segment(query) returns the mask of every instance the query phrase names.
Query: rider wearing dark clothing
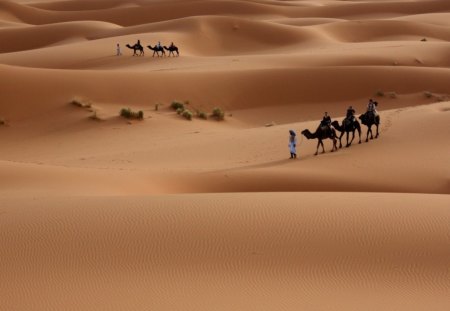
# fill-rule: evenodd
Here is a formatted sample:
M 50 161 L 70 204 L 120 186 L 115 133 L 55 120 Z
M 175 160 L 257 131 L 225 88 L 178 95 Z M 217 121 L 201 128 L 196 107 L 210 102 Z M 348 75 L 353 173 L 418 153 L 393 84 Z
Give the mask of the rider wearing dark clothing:
M 354 116 L 356 111 L 354 110 L 352 106 L 351 106 L 347 109 L 346 118 L 349 120 L 353 122 L 355 118 Z
M 329 127 L 331 126 L 331 119 L 327 112 L 325 112 L 324 116 L 320 124 L 320 126 L 324 126 Z

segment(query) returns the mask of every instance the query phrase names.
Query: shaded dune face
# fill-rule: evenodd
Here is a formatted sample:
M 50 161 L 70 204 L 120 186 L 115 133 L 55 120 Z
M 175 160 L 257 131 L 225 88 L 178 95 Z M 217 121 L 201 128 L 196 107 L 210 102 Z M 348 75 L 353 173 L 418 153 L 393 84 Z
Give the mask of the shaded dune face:
M 450 104 L 450 0 L 397 1 L 157 0 L 19 0 L 0 2 L 0 234 L 0 310 L 343 310 L 449 311 L 450 175 L 448 139 Z M 317 140 L 307 140 L 301 133 L 305 128 L 314 133 L 325 110 L 340 123 L 351 104 L 358 116 L 366 110 L 368 98 L 376 99 L 380 116 L 379 138 L 365 143 L 367 128 L 347 147 L 331 153 L 331 140 L 325 141 L 325 153 L 315 156 Z M 148 46 L 159 42 L 168 47 L 172 41 L 179 48 L 180 56 L 154 57 Z M 188 122 L 170 107 L 173 100 L 182 101 L 194 117 Z M 289 160 L 289 130 L 297 132 L 297 160 Z M 143 121 L 119 117 L 122 108 L 143 112 Z M 133 57 L 131 47 L 140 39 L 146 55 Z M 216 106 L 224 111 L 225 121 L 218 122 L 210 115 Z M 115 56 L 118 43 L 123 55 Z

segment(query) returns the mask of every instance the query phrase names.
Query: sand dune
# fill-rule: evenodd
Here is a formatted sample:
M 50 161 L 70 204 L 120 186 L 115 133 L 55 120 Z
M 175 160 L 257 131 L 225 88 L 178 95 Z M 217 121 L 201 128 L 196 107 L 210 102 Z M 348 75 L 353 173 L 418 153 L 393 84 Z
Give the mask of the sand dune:
M 0 310 L 369 310 L 449 311 L 449 269 L 450 173 L 448 144 L 450 103 L 450 0 L 311 0 L 287 1 L 265 0 L 19 0 L 0 2 L 0 222 Z M 351 147 L 330 153 L 331 141 L 325 141 L 326 153 L 315 156 L 317 140 L 308 140 L 300 134 L 303 129 L 316 130 L 324 111 L 340 122 L 351 104 L 359 114 L 365 111 L 369 97 L 378 101 L 381 120 L 379 138 L 365 142 L 367 128 L 362 126 L 361 145 L 357 136 Z M 179 47 L 180 57 L 154 57 L 146 46 L 144 57 L 135 57 L 126 46 L 139 40 L 144 46 L 174 42 Z M 173 100 L 183 101 L 194 116 L 192 122 L 184 119 L 169 107 Z M 296 130 L 298 160 L 288 159 L 288 130 Z M 118 116 L 122 107 L 144 112 L 144 120 L 128 120 Z M 209 116 L 215 106 L 224 110 L 225 120 L 220 122 Z M 208 114 L 208 121 L 197 118 L 196 112 Z M 121 45 L 123 56 L 116 56 L 116 43 Z M 70 103 L 74 99 L 84 102 L 82 106 Z
M 0 31 L 0 39 L 4 42 L 13 42 L 17 40 L 21 44 L 6 44 L 0 48 L 0 52 L 4 53 L 20 51 L 45 47 L 62 41 L 70 43 L 71 39 L 85 40 L 97 32 L 104 31 L 105 29 L 120 28 L 119 26 L 101 22 L 84 22 L 74 22 L 54 24 L 33 27 L 35 26 L 12 28 L 7 28 Z
M 368 41 L 382 41 L 386 40 L 395 41 L 402 41 L 406 39 L 413 41 L 415 37 L 418 41 L 424 38 L 448 41 L 450 37 L 450 31 L 448 27 L 428 24 L 420 24 L 416 22 L 400 21 L 378 21 L 376 20 L 363 22 L 359 21 L 349 22 L 342 22 L 325 25 L 323 27 L 328 33 L 343 41 L 357 42 Z
M 45 2 L 31 3 L 30 6 L 41 9 L 51 11 L 81 11 L 102 10 L 115 8 L 140 6 L 140 1 L 136 1 L 128 0 L 130 1 L 117 0 L 113 1 L 113 0 L 104 1 L 94 0 L 89 1 L 49 1 Z
M 12 188 L 24 192 L 34 191 L 34 181 L 39 179 L 43 171 L 48 170 L 46 181 L 41 184 L 42 188 L 53 189 L 55 196 L 63 193 L 94 192 L 99 184 L 101 194 L 113 194 L 127 192 L 142 194 L 191 192 L 318 191 L 449 193 L 450 172 L 447 167 L 445 155 L 449 148 L 443 143 L 449 130 L 448 117 L 449 102 L 437 104 L 383 111 L 380 139 L 365 143 L 366 127 L 362 133 L 363 144 L 358 145 L 356 140 L 352 148 L 318 157 L 313 157 L 316 147 L 315 142 L 299 138 L 299 154 L 302 161 L 289 161 L 286 157 L 284 140 L 280 139 L 291 128 L 301 131 L 306 128 L 314 130 L 318 121 L 293 123 L 267 128 L 262 126 L 244 129 L 205 122 L 197 125 L 177 125 L 180 121 L 163 112 L 154 115 L 143 124 L 130 125 L 115 119 L 107 120 L 100 125 L 88 118 L 89 114 L 72 111 L 75 116 L 72 122 L 48 124 L 40 129 L 33 123 L 34 134 L 23 128 L 21 137 L 14 136 L 13 126 L 2 133 L 6 149 L 11 151 L 4 154 L 3 158 L 20 163 L 4 162 L 2 166 L 12 176 L 17 172 L 14 182 L 9 178 L 4 186 L 7 194 Z M 209 159 L 206 163 L 203 157 L 211 144 L 211 137 L 222 143 L 207 152 Z M 413 124 L 421 124 L 421 130 L 410 131 Z M 261 109 L 260 113 L 268 118 L 271 112 Z M 331 148 L 331 143 L 326 141 L 327 153 Z M 110 146 L 106 151 L 100 141 Z M 91 176 L 85 180 L 79 176 Z M 376 153 L 376 161 L 372 160 Z
M 116 5 L 117 1 L 106 1 L 106 6 L 99 1 L 94 1 L 91 5 L 100 5 L 98 9 L 83 11 L 78 10 L 80 5 L 75 2 L 76 11 L 68 11 L 71 2 L 56 3 L 59 10 L 54 11 L 6 1 L 0 4 L 0 8 L 15 16 L 22 21 L 33 24 L 64 22 L 76 20 L 99 20 L 127 26 L 150 22 L 154 22 L 191 16 L 206 15 L 236 15 L 253 16 L 262 15 L 266 18 L 270 16 L 303 17 L 318 17 L 356 19 L 362 17 L 386 17 L 388 11 L 390 17 L 416 14 L 431 13 L 450 9 L 450 2 L 442 0 L 427 1 L 427 6 L 422 5 L 422 1 L 416 2 L 385 2 L 341 3 L 330 5 L 301 5 L 303 4 L 293 6 L 279 5 L 280 2 L 263 3 L 259 2 L 213 0 L 208 1 L 174 1 L 162 1 L 138 7 L 112 8 L 104 8 Z M 52 4 L 44 4 L 40 7 L 51 9 Z M 177 9 L 172 10 L 174 3 L 176 3 Z M 135 2 L 126 2 L 132 4 Z
M 155 73 L 141 72 L 123 72 L 116 75 L 101 71 L 65 71 L 34 69 L 19 69 L 12 67 L 3 67 L 2 71 L 12 78 L 0 86 L 0 90 L 5 94 L 2 106 L 5 115 L 11 118 L 34 115 L 37 110 L 42 113 L 66 106 L 68 101 L 74 96 L 83 96 L 95 102 L 114 103 L 116 108 L 120 109 L 121 105 L 139 105 L 151 110 L 156 102 L 169 103 L 174 99 L 185 99 L 202 104 L 209 109 L 219 105 L 228 110 L 283 105 L 291 105 L 303 102 L 310 104 L 328 102 L 330 106 L 338 105 L 333 112 L 343 111 L 347 101 L 359 100 L 362 104 L 367 96 L 373 96 L 378 90 L 393 91 L 399 95 L 418 94 L 422 98 L 425 91 L 440 93 L 447 93 L 450 70 L 433 68 L 389 67 L 346 67 L 342 67 L 317 67 L 269 69 L 238 71 L 196 72 L 190 71 L 168 72 L 158 72 L 157 77 L 153 77 Z M 383 108 L 395 106 L 406 106 L 410 103 L 393 100 L 387 98 Z M 16 99 L 24 106 L 7 104 Z M 60 73 L 64 73 L 64 83 L 60 79 Z M 260 92 L 251 92 L 256 88 L 260 88 Z M 51 94 L 45 91 L 53 90 Z M 93 80 L 99 81 L 94 85 Z M 18 85 L 15 81 L 22 81 Z M 23 88 L 29 91 L 22 92 Z M 217 94 L 222 94 L 218 99 Z
M 371 310 L 389 309 L 404 310 L 445 310 L 448 306 L 448 246 L 449 200 L 446 195 L 354 194 L 350 203 L 347 194 L 326 193 L 316 194 L 254 194 L 245 195 L 187 195 L 118 198 L 114 197 L 19 200 L 1 199 L 0 253 L 2 258 L 0 288 L 3 295 L 2 308 L 20 310 L 33 309 L 46 310 L 53 309 L 140 310 L 157 309 L 210 310 L 228 310 L 231 304 L 236 309 L 274 310 L 282 306 L 286 311 L 319 306 L 320 309 Z M 425 210 L 421 201 L 427 201 L 429 205 Z

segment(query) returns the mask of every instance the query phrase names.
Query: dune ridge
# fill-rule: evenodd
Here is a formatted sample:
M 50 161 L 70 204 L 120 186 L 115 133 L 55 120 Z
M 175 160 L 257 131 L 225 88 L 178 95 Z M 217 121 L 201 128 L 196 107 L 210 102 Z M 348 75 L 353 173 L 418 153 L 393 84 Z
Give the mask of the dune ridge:
M 136 7 L 114 8 L 84 11 L 52 11 L 4 0 L 0 6 L 1 8 L 25 22 L 32 24 L 51 23 L 78 20 L 98 20 L 115 23 L 124 26 L 136 25 L 148 21 L 154 22 L 190 16 L 205 15 L 237 15 L 250 15 L 301 17 L 324 17 L 345 18 L 384 15 L 389 12 L 391 16 L 398 16 L 449 10 L 450 4 L 444 0 L 427 1 L 426 7 L 420 2 L 395 2 L 341 3 L 337 5 L 309 6 L 295 6 L 281 6 L 274 2 L 268 3 L 240 1 L 226 1 L 222 0 L 200 1 L 195 0 L 180 2 L 176 0 L 175 5 L 172 1 L 157 2 L 150 5 Z M 177 4 L 177 10 L 170 9 Z M 62 3 L 63 7 L 67 7 L 68 3 Z

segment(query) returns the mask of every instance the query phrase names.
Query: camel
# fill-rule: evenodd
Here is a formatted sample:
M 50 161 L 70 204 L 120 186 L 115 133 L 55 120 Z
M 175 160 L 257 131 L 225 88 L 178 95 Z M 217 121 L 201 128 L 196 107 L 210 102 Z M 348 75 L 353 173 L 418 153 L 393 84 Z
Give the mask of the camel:
M 133 56 L 139 56 L 143 56 L 144 54 L 144 50 L 143 46 L 139 44 L 134 44 L 136 45 L 131 46 L 128 44 L 126 44 L 126 47 L 130 48 L 128 49 L 133 49 L 134 51 Z M 137 53 L 137 51 L 140 51 L 139 55 Z
M 165 56 L 165 52 L 163 47 L 158 47 L 156 44 L 153 48 L 150 44 L 149 46 L 146 46 L 150 49 L 153 50 L 153 53 L 152 58 L 153 56 L 154 58 L 155 52 L 158 57 L 160 57 L 159 53 L 160 51 L 162 55 L 160 56 Z
M 177 47 L 173 45 L 172 45 L 168 47 L 164 46 L 163 48 L 168 51 L 169 51 L 169 58 L 172 53 L 174 55 L 172 56 L 176 56 L 174 54 L 175 51 L 177 54 L 177 56 L 179 56 L 179 52 L 178 47 Z
M 372 112 L 366 112 L 359 117 L 359 119 L 361 119 L 362 124 L 366 125 L 368 127 L 366 141 L 367 143 L 369 139 L 369 132 L 370 134 L 370 139 L 373 139 L 372 126 L 373 125 L 377 126 L 376 127 L 376 134 L 375 138 L 378 138 L 379 134 L 379 129 L 380 119 L 379 115 L 376 115 Z
M 323 152 L 321 153 L 325 153 L 324 147 L 323 140 L 328 138 L 332 140 L 333 142 L 333 147 L 331 151 L 332 152 L 337 151 L 337 146 L 336 131 L 332 128 L 323 128 L 319 126 L 316 131 L 315 133 L 311 133 L 308 129 L 303 130 L 301 133 L 308 139 L 318 139 L 318 142 L 316 151 L 315 155 L 319 154 L 318 153 L 319 147 L 321 144 Z
M 338 121 L 333 121 L 331 124 L 335 129 L 341 133 L 340 137 L 339 135 L 339 140 L 340 144 L 339 148 L 342 148 L 342 142 L 341 140 L 344 134 L 345 132 L 346 134 L 346 140 L 347 142 L 346 147 L 350 147 L 355 137 L 355 130 L 358 131 L 359 137 L 359 142 L 357 143 L 361 144 L 361 128 L 360 123 L 355 119 L 352 123 L 352 121 L 346 118 L 342 121 L 342 126 L 341 124 L 340 126 Z M 352 137 L 349 143 L 349 133 L 352 133 Z

